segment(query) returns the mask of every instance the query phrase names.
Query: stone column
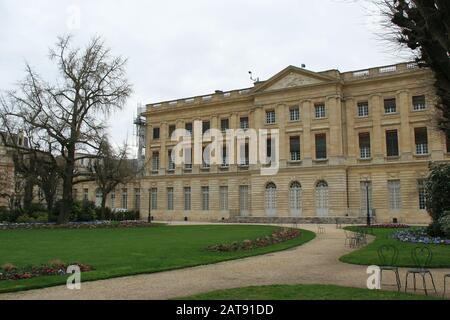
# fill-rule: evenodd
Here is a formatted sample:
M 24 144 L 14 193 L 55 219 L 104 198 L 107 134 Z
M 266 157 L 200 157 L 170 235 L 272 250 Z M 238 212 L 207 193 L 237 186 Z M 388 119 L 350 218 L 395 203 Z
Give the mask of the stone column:
M 409 99 L 409 91 L 405 90 L 397 91 L 397 99 L 398 107 L 400 114 L 401 124 L 399 142 L 399 147 L 401 156 L 403 160 L 412 160 L 413 150 L 412 146 L 411 137 L 414 138 L 414 134 L 411 130 L 409 119 L 410 106 Z
M 303 125 L 303 135 L 301 143 L 301 148 L 302 152 L 301 156 L 303 160 L 304 166 L 312 166 L 312 160 L 314 152 L 312 149 L 313 143 L 312 145 L 312 140 L 315 137 L 311 133 L 311 112 L 312 112 L 311 108 L 312 104 L 311 100 L 304 100 L 300 103 L 302 107 L 301 112 L 301 117 Z

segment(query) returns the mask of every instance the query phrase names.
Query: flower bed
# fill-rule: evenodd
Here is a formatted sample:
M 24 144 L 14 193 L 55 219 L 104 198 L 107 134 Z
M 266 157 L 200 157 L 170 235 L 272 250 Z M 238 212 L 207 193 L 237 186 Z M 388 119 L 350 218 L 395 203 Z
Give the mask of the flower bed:
M 419 228 L 417 229 L 411 229 L 402 231 L 398 231 L 393 234 L 390 238 L 396 239 L 402 242 L 405 242 L 419 244 L 427 244 L 446 245 L 450 245 L 450 239 L 446 239 L 438 237 L 432 237 L 428 235 L 425 228 Z
M 81 272 L 88 272 L 94 270 L 92 266 L 76 262 L 68 264 L 61 262 L 56 262 L 46 265 L 31 266 L 20 268 L 10 264 L 3 265 L 0 269 L 0 281 L 5 280 L 17 280 L 28 279 L 41 276 L 61 275 L 62 276 L 67 274 L 66 271 L 68 266 L 75 265 L 79 267 Z
M 241 242 L 234 242 L 230 244 L 222 244 L 210 246 L 207 248 L 209 251 L 220 252 L 233 252 L 243 250 L 250 250 L 262 247 L 266 247 L 270 245 L 275 244 L 281 243 L 299 237 L 301 234 L 300 230 L 294 229 L 286 229 L 278 229 L 270 235 L 252 240 L 245 240 Z
M 123 228 L 146 227 L 150 227 L 155 225 L 144 221 L 137 221 L 131 220 L 129 221 L 122 221 L 118 222 L 112 221 L 104 221 L 82 222 L 73 222 L 65 224 L 47 223 L 12 223 L 0 224 L 0 230 L 28 229 L 87 229 L 110 228 Z

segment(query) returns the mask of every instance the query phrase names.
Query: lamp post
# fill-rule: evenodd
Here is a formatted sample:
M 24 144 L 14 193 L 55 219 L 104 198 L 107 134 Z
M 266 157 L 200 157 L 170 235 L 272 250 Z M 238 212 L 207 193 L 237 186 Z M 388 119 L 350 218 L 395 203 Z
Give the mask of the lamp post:
M 370 206 L 369 191 L 370 182 L 366 177 L 365 184 L 366 198 L 366 202 L 367 220 L 367 226 L 370 226 L 371 224 L 370 210 Z

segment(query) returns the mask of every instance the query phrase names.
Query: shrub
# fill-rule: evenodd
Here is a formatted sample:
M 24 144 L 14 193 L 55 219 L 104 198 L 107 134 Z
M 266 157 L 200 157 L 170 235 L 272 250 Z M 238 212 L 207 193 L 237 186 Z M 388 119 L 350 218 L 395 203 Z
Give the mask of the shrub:
M 31 223 L 35 222 L 35 219 L 26 214 L 23 214 L 18 217 L 16 222 L 19 223 Z
M 4 270 L 6 272 L 11 272 L 18 269 L 17 268 L 15 265 L 14 265 L 10 263 L 7 263 L 3 265 L 2 264 L 1 269 Z
M 43 204 L 39 203 L 31 203 L 27 209 L 26 213 L 30 215 L 31 216 L 35 216 L 35 213 L 44 212 L 46 211 L 46 207 Z
M 45 223 L 49 222 L 49 214 L 46 212 L 37 212 L 33 215 L 35 216 L 35 221 L 39 223 Z
M 444 216 L 439 219 L 440 230 L 441 230 L 444 236 L 450 239 L 450 211 L 446 211 Z
M 446 163 L 440 163 L 438 164 L 430 164 L 430 173 L 425 185 L 426 186 L 427 204 L 427 208 L 433 222 L 428 229 L 430 235 L 441 236 L 445 233 L 441 228 L 440 219 L 446 215 L 446 212 L 450 211 L 450 197 L 448 196 L 450 193 L 450 164 Z

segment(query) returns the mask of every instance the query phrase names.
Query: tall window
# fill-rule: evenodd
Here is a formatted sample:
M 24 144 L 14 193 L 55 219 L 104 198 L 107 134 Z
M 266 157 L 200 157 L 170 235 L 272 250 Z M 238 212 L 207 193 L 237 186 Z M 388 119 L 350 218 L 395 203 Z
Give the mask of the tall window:
M 315 118 L 317 119 L 321 119 L 326 117 L 326 112 L 325 105 L 323 104 L 316 104 L 315 107 Z
M 271 160 L 272 158 L 272 140 L 271 138 L 267 138 L 266 143 L 266 157 Z
M 386 131 L 386 141 L 387 155 L 388 157 L 392 157 L 399 156 L 398 139 L 398 135 L 397 130 L 388 130 L 390 131 Z
M 138 211 L 140 210 L 140 188 L 135 188 L 134 191 L 135 196 L 134 203 L 134 209 Z
M 423 179 L 419 179 L 421 180 L 418 180 L 418 186 L 419 204 L 419 209 L 424 210 L 426 210 L 426 194 L 425 183 Z
M 153 139 L 155 139 L 155 140 L 160 138 L 160 128 L 153 128 Z
M 151 210 L 157 210 L 157 200 L 158 192 L 157 188 L 152 188 L 151 191 Z
M 225 132 L 228 128 L 229 130 L 229 119 L 221 119 L 221 128 L 222 132 Z
M 316 215 L 320 217 L 324 217 L 328 215 L 329 205 L 329 199 L 328 186 L 327 182 L 322 180 L 323 181 L 319 181 L 316 185 L 315 195 L 316 199 Z
M 185 170 L 191 170 L 192 168 L 193 155 L 192 154 L 192 146 L 190 146 L 185 150 L 184 157 L 184 164 Z
M 128 191 L 125 187 L 123 190 L 122 188 L 122 208 L 124 209 L 128 209 Z
M 115 208 L 115 204 L 116 194 L 114 189 L 111 193 L 111 209 L 114 209 Z
M 209 209 L 209 187 L 205 186 L 207 187 L 203 186 L 201 190 L 202 194 L 202 210 L 204 211 L 208 211 Z
M 209 152 L 206 152 L 205 154 L 206 147 L 203 147 L 202 152 L 202 166 L 205 170 L 206 169 L 210 168 L 210 156 Z
M 295 181 L 295 182 L 291 183 L 290 188 L 289 198 L 291 215 L 294 216 L 298 216 L 301 214 L 302 202 L 301 185 L 299 182 Z
M 158 172 L 159 168 L 159 153 L 160 152 L 156 151 L 152 153 L 152 171 L 154 172 Z
M 240 120 L 240 128 L 243 129 L 248 129 L 249 127 L 249 118 L 247 117 L 241 117 Z
M 186 123 L 185 126 L 185 130 L 188 131 L 192 136 L 193 131 L 193 127 L 192 123 Z
M 84 201 L 88 201 L 89 199 L 89 189 L 85 188 L 84 190 L 83 188 L 83 199 Z
M 416 153 L 417 155 L 421 155 L 428 154 L 428 144 L 427 129 L 428 128 L 425 127 L 421 128 L 415 128 L 415 137 Z
M 291 161 L 297 161 L 301 160 L 300 147 L 300 137 L 296 136 L 297 137 L 290 137 L 290 157 Z
M 220 210 L 223 211 L 228 211 L 228 187 L 226 186 L 221 186 L 220 189 Z
M 242 144 L 239 146 L 240 150 L 240 157 L 239 162 L 240 166 L 248 166 L 249 164 L 249 143 L 247 142 L 244 144 Z
M 249 205 L 250 201 L 249 196 L 249 187 L 246 185 L 240 185 L 239 188 L 239 203 L 240 215 L 242 216 L 246 216 L 249 212 Z
M 191 209 L 191 188 L 189 187 L 184 187 L 184 210 L 186 211 L 190 211 Z
M 298 106 L 295 106 L 290 108 L 290 121 L 299 121 L 300 119 L 300 110 Z
M 392 180 L 388 181 L 389 202 L 389 208 L 392 210 L 399 210 L 401 207 L 401 201 L 400 184 L 400 180 Z
M 221 166 L 223 167 L 227 167 L 229 166 L 228 151 L 226 144 L 225 146 L 224 144 L 222 148 L 221 159 Z
M 175 169 L 175 164 L 172 158 L 172 150 L 168 150 L 168 171 L 174 171 Z
M 390 114 L 395 113 L 397 112 L 396 107 L 396 99 L 394 98 L 390 98 L 392 99 L 385 99 L 384 102 L 384 106 L 385 114 Z
M 171 211 L 174 210 L 174 189 L 173 187 L 169 187 L 168 189 L 167 187 L 167 210 Z
M 277 204 L 277 189 L 275 184 L 274 183 L 270 183 L 266 185 L 265 196 L 265 203 L 266 213 L 268 216 L 272 216 L 276 214 Z
M 320 160 L 321 159 L 327 159 L 327 153 L 326 138 L 326 134 L 316 134 L 315 137 L 316 158 L 316 159 Z
M 276 115 L 274 110 L 268 110 L 270 111 L 266 111 L 266 124 L 274 124 L 276 121 Z
M 425 110 L 426 108 L 426 100 L 424 95 L 419 95 L 421 96 L 414 96 L 412 97 L 413 109 L 414 111 Z
M 367 101 L 363 101 L 365 102 L 358 102 L 357 106 L 358 110 L 358 117 L 368 117 L 369 115 L 369 106 Z
M 203 121 L 202 124 L 202 133 L 205 134 L 209 129 L 210 131 L 210 121 Z
M 359 140 L 360 154 L 360 158 L 363 159 L 370 159 L 371 157 L 371 150 L 370 137 L 370 133 L 359 133 Z
M 176 128 L 176 126 L 174 125 L 169 125 L 168 136 L 169 140 L 171 138 L 173 133 L 175 132 Z

